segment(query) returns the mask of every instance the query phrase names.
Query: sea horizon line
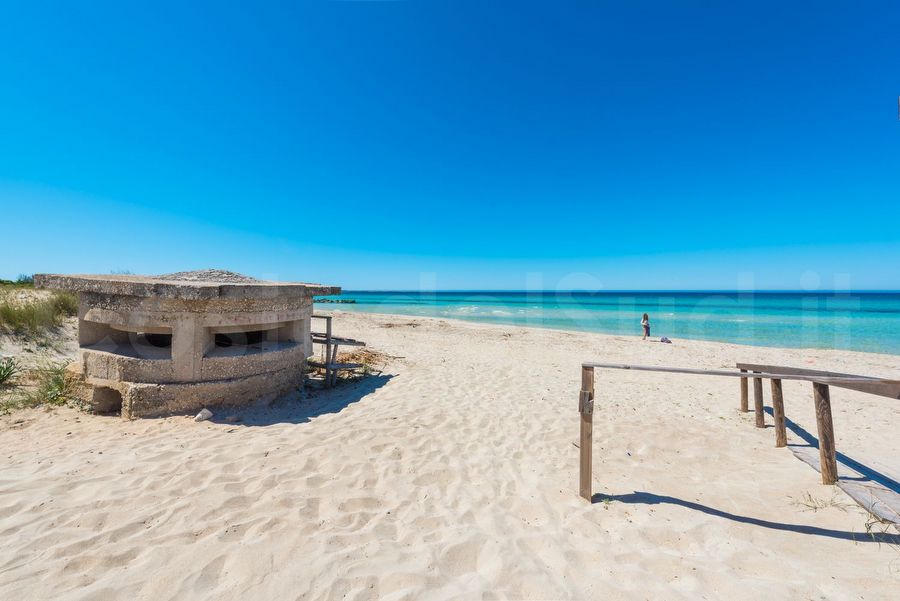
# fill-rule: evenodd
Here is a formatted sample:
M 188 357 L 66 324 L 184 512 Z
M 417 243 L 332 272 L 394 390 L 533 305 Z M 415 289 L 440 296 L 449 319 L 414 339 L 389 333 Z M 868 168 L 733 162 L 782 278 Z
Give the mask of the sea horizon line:
M 541 294 L 550 293 L 554 294 L 573 293 L 612 294 L 740 294 L 744 295 L 763 294 L 790 294 L 823 295 L 878 294 L 900 294 L 900 289 L 854 289 L 850 290 L 842 289 L 820 290 L 769 289 L 749 290 L 727 289 L 687 289 L 683 290 L 623 289 L 598 290 L 590 289 L 573 289 L 559 290 L 547 289 L 535 290 L 513 289 L 443 289 L 439 290 L 415 289 L 343 289 L 341 294 L 356 293 L 378 293 L 382 294 L 393 293 L 407 294 L 414 293 L 418 294 L 451 293 L 455 294 L 466 293 L 504 293 Z

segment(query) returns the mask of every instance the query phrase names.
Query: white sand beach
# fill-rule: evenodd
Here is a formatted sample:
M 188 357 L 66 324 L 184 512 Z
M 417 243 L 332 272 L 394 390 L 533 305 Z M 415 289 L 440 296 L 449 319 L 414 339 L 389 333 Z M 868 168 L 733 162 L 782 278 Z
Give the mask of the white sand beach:
M 218 412 L 212 421 L 197 423 L 188 416 L 128 421 L 65 409 L 19 411 L 0 418 L 0 598 L 5 599 L 693 599 L 896 599 L 900 590 L 900 546 L 873 542 L 866 534 L 867 515 L 836 487 L 823 486 L 817 472 L 774 443 L 773 428 L 755 429 L 752 413 L 738 413 L 738 380 L 658 373 L 598 372 L 594 438 L 594 489 L 606 498 L 591 504 L 578 497 L 578 392 L 582 360 L 713 368 L 732 367 L 737 360 L 773 363 L 900 378 L 899 357 L 846 351 L 777 349 L 680 340 L 668 345 L 625 337 L 415 318 L 335 312 L 335 333 L 365 340 L 371 349 L 389 355 L 382 374 L 266 407 Z M 898 401 L 837 389 L 831 393 L 838 450 L 896 479 L 900 449 Z M 815 433 L 810 385 L 785 381 L 786 415 Z

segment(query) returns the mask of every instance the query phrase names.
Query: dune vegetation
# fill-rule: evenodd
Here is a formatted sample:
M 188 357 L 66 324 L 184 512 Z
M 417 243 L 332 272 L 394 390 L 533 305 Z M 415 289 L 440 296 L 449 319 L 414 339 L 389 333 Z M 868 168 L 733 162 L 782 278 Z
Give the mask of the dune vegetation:
M 0 333 L 30 336 L 40 336 L 61 325 L 64 318 L 77 315 L 77 297 L 69 293 L 59 292 L 44 294 L 27 294 L 33 287 L 31 276 L 20 276 L 17 280 L 0 280 Z

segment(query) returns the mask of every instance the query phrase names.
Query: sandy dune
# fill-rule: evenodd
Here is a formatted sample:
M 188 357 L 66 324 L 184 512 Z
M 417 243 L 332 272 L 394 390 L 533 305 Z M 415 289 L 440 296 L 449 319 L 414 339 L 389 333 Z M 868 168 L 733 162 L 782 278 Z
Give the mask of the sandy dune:
M 753 428 L 751 414 L 738 414 L 738 381 L 666 374 L 615 372 L 598 374 L 595 425 L 595 489 L 610 497 L 592 505 L 577 497 L 577 396 L 580 362 L 587 359 L 719 368 L 741 359 L 900 377 L 898 357 L 848 352 L 768 349 L 689 341 L 666 345 L 629 338 L 432 320 L 339 313 L 337 333 L 366 340 L 372 348 L 393 356 L 380 377 L 241 413 L 242 423 L 196 423 L 186 417 L 127 422 L 65 410 L 20 412 L 0 419 L 0 598 L 5 599 L 562 599 L 896 599 L 900 590 L 900 546 L 874 543 L 866 535 L 866 515 L 836 488 L 819 485 L 819 475 L 785 449 L 774 449 L 773 431 Z M 900 403 L 846 391 L 833 391 L 838 449 L 897 479 L 900 441 L 896 435 Z M 787 415 L 815 432 L 809 386 L 785 382 Z M 814 512 L 801 503 L 808 495 L 829 505 Z

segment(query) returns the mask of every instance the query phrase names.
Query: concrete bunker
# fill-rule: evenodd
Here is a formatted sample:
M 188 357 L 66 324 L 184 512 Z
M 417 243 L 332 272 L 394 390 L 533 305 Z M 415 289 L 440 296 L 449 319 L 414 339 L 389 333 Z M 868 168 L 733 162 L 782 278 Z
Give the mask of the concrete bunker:
M 227 271 L 209 270 L 156 276 L 110 275 L 35 275 L 35 286 L 76 292 L 79 298 L 79 358 L 74 368 L 86 384 L 85 399 L 95 411 L 108 412 L 120 407 L 124 419 L 198 410 L 204 406 L 246 404 L 263 397 L 275 397 L 301 385 L 307 359 L 311 354 L 310 322 L 313 296 L 339 294 L 337 287 L 314 284 L 263 281 Z

